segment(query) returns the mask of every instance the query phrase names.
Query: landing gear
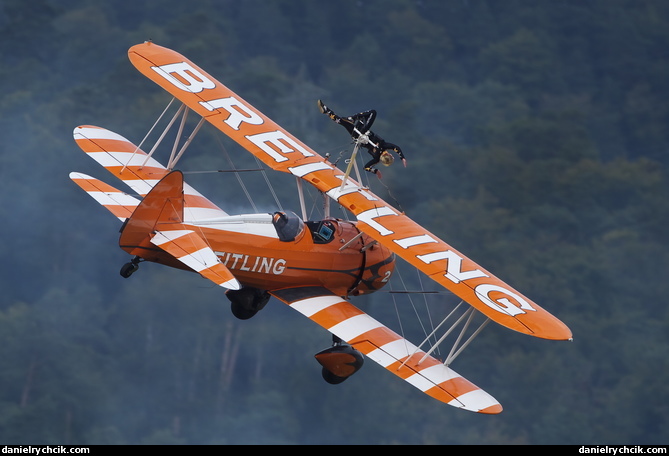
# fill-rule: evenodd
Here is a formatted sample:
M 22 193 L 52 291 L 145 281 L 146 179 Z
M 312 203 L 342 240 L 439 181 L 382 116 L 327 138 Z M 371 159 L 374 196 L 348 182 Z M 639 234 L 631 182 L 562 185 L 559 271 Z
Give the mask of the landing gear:
M 234 316 L 243 321 L 252 317 L 266 305 L 271 295 L 267 291 L 249 287 L 244 287 L 239 290 L 227 290 L 226 295 L 231 302 L 231 310 Z
M 139 256 L 135 256 L 130 262 L 123 265 L 120 271 L 120 275 L 125 278 L 129 278 L 134 272 L 138 270 L 140 261 L 142 261 Z
M 322 366 L 322 375 L 324 380 L 331 384 L 337 384 L 341 383 L 358 371 L 362 367 L 364 360 L 363 354 L 337 337 L 333 335 L 333 346 L 316 354 L 315 358 Z

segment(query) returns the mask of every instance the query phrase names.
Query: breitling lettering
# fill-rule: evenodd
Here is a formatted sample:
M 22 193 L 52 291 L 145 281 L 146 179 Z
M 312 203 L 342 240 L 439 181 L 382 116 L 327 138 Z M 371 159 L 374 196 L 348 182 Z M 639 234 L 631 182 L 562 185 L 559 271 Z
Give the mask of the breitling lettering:
M 478 269 L 467 271 L 462 271 L 462 264 L 463 258 L 456 254 L 450 250 L 446 250 L 422 255 L 416 255 L 416 257 L 427 264 L 440 260 L 447 260 L 447 267 L 445 277 L 456 283 L 470 279 L 484 277 L 490 277 Z
M 416 251 L 416 246 L 422 246 L 421 253 L 413 255 L 418 259 L 427 264 L 445 260 L 445 272 L 444 277 L 457 284 L 471 280 L 489 278 L 490 276 L 479 269 L 463 270 L 464 257 L 449 249 L 444 249 L 444 244 L 428 234 L 423 234 L 392 239 L 398 246 L 411 252 Z M 475 295 L 483 304 L 499 312 L 513 316 L 536 310 L 523 297 L 499 285 L 484 282 L 474 286 Z M 385 236 L 396 237 L 396 233 L 382 223 L 384 217 L 399 215 L 394 210 L 388 207 L 379 207 L 358 214 L 358 219 L 376 230 L 380 235 Z
M 238 131 L 242 122 L 254 125 L 259 125 L 263 123 L 262 117 L 253 111 L 234 97 L 221 98 L 205 102 L 200 102 L 201 105 L 210 111 L 214 111 L 216 109 L 224 109 L 230 113 L 230 115 L 224 122 L 232 128 Z
M 394 210 L 389 207 L 383 206 L 382 207 L 376 208 L 369 210 L 363 212 L 357 215 L 358 220 L 363 222 L 367 224 L 371 227 L 378 231 L 383 237 L 394 233 L 392 231 L 386 228 L 380 223 L 373 219 L 384 216 L 394 215 L 394 216 L 398 215 Z
M 314 157 L 313 153 L 250 106 L 246 104 L 226 88 L 186 62 L 177 62 L 151 68 L 158 74 L 180 90 L 198 94 L 200 105 L 209 111 L 228 112 L 222 124 L 241 133 L 250 146 L 264 153 L 277 163 L 289 161 L 290 155 L 296 153 L 306 157 Z M 466 283 L 482 303 L 498 312 L 513 316 L 534 310 L 527 301 L 517 294 L 499 285 L 485 281 L 491 277 L 476 267 L 466 266 L 470 261 L 459 255 L 442 242 L 427 234 L 402 236 L 395 232 L 393 219 L 401 214 L 388 206 L 382 205 L 357 214 L 358 220 L 378 232 L 382 237 L 387 237 L 415 258 L 426 264 L 444 265 L 443 276 L 455 284 Z M 286 260 L 262 257 L 253 257 L 241 254 L 217 252 L 222 262 L 229 268 L 244 271 L 272 274 L 282 274 L 285 269 Z M 363 194 L 368 201 L 377 199 L 353 184 L 342 189 L 337 185 L 326 192 L 336 200 L 351 194 Z M 300 177 L 329 166 L 322 163 L 307 162 L 290 168 L 290 172 Z M 208 97 L 206 92 L 212 88 L 215 96 Z M 251 126 L 262 126 L 266 128 L 246 128 Z
M 201 73 L 201 72 L 185 62 L 169 64 L 156 67 L 156 66 L 151 67 L 154 71 L 178 88 L 185 91 L 193 93 L 198 93 L 206 89 L 213 89 L 216 85 L 215 83 Z
M 151 67 L 154 71 L 177 88 L 192 93 L 200 93 L 208 89 L 216 89 L 216 82 L 206 77 L 203 73 L 186 62 L 181 62 Z M 206 100 L 198 102 L 201 106 L 212 112 L 218 109 L 226 111 L 230 114 L 223 122 L 231 128 L 237 131 L 243 128 L 243 124 L 256 125 L 261 125 L 265 123 L 264 118 L 249 106 L 233 96 L 208 100 L 204 92 L 201 96 Z M 276 131 L 265 131 L 251 135 L 246 135 L 245 138 L 277 162 L 282 162 L 289 159 L 284 154 L 297 152 L 308 158 L 314 155 L 289 136 L 286 132 L 278 130 Z
M 286 259 L 279 259 L 227 252 L 215 252 L 223 264 L 228 268 L 243 271 L 279 275 L 285 271 L 286 263 Z
M 500 312 L 514 316 L 525 313 L 524 310 L 535 311 L 527 301 L 517 294 L 497 285 L 483 283 L 475 287 L 477 298 L 490 307 Z M 495 292 L 502 295 L 494 299 L 492 297 Z M 515 305 L 509 298 L 513 298 L 520 306 Z
M 289 159 L 280 153 L 300 152 L 305 157 L 313 156 L 313 154 L 306 150 L 298 143 L 287 136 L 284 132 L 277 130 L 246 136 L 246 138 L 266 153 L 272 157 L 275 161 L 280 162 L 288 160 Z

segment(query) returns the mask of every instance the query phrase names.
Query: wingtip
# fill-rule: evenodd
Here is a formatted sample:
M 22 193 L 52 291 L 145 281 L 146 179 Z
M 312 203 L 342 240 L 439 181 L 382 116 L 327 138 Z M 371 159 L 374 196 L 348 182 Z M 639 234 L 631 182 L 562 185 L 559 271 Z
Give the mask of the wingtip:
M 478 413 L 485 414 L 490 414 L 492 415 L 501 413 L 503 410 L 503 408 L 501 404 L 497 404 L 478 411 Z
M 219 285 L 221 286 L 221 287 L 232 290 L 239 290 L 242 288 L 240 283 L 235 279 L 233 278 Z
M 563 341 L 573 341 L 573 336 L 571 331 L 565 324 L 558 320 L 559 324 L 557 324 L 540 332 L 533 334 L 537 337 L 550 340 Z
M 476 389 L 458 396 L 454 399 L 448 402 L 449 405 L 465 410 L 483 414 L 498 414 L 502 412 L 503 408 L 501 404 L 493 397 L 488 393 L 483 390 L 476 387 Z

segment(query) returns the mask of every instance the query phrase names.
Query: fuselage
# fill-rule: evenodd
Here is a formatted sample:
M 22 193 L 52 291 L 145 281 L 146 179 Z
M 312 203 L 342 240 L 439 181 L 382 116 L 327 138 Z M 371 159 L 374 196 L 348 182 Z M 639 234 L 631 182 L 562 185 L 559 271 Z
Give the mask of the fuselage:
M 359 231 L 354 222 L 330 218 L 315 222 L 304 222 L 296 215 L 290 212 L 271 213 L 230 216 L 184 224 L 204 238 L 220 260 L 243 286 L 267 290 L 306 286 L 322 286 L 340 296 L 367 294 L 382 288 L 387 282 L 394 269 L 394 254 Z M 148 260 L 183 269 L 183 264 L 175 262 L 172 257 L 154 249 L 129 252 Z

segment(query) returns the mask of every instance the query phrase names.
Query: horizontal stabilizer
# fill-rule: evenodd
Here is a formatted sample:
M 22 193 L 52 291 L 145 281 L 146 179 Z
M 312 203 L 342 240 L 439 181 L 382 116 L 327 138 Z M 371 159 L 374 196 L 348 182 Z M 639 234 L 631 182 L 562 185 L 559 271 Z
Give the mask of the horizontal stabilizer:
M 169 230 L 157 231 L 151 240 L 151 243 L 159 247 L 180 261 L 187 266 L 218 285 L 227 289 L 238 290 L 241 286 L 234 276 L 226 266 L 222 264 L 212 249 L 207 245 L 205 241 L 194 232 L 190 230 L 182 229 L 173 229 Z M 176 228 L 181 225 L 175 225 Z
M 488 414 L 496 414 L 502 412 L 502 406 L 490 395 L 439 361 L 418 348 L 414 345 L 357 308 L 347 301 L 320 287 L 304 287 L 269 291 L 272 295 L 348 343 L 371 359 L 430 396 L 449 405 L 466 410 Z
M 78 185 L 99 203 L 106 208 L 115 216 L 120 220 L 124 221 L 131 216 L 134 210 L 139 204 L 139 200 L 99 180 L 87 175 L 77 172 L 73 172 L 68 176 Z

